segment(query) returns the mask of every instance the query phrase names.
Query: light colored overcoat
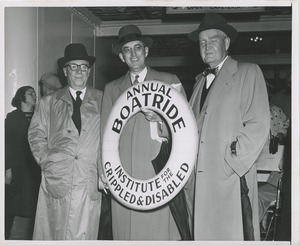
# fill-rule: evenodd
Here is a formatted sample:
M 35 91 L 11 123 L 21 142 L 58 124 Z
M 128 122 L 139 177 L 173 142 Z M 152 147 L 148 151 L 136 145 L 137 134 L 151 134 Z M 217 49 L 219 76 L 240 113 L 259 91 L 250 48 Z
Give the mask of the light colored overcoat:
M 112 216 L 113 238 L 116 240 L 179 240 L 180 236 L 172 215 L 168 206 L 165 206 L 154 211 L 138 211 L 132 210 L 122 205 L 114 199 L 112 199 Z M 126 123 L 122 132 L 120 142 L 120 155 L 123 166 L 129 175 L 139 179 L 148 179 L 156 175 L 153 167 L 151 161 L 156 158 L 160 150 L 161 143 L 157 140 L 153 140 L 150 135 L 150 123 L 145 118 L 144 114 L 139 112 Z M 132 85 L 129 71 L 123 76 L 107 84 L 104 91 L 101 116 L 102 115 L 101 127 L 102 127 L 101 133 L 103 134 L 105 123 L 114 104 L 121 94 Z M 164 82 L 170 85 L 180 83 L 179 79 L 174 75 L 162 72 L 158 72 L 148 67 L 147 74 L 145 80 L 155 80 Z M 184 93 L 183 87 L 180 92 Z M 101 172 L 102 166 L 99 166 Z
M 259 240 L 258 203 L 257 198 L 257 183 L 255 162 L 267 138 L 269 132 L 270 118 L 267 92 L 264 77 L 259 67 L 254 64 L 240 63 L 228 57 L 213 83 L 202 109 L 200 113 L 200 100 L 205 79 L 200 73 L 196 78 L 196 82 L 190 102 L 196 118 L 200 135 L 198 157 L 195 170 L 194 221 L 194 232 L 195 240 L 243 240 L 243 232 L 240 187 L 240 177 L 245 175 L 249 190 L 249 195 L 251 202 L 253 214 L 253 222 L 256 240 Z M 231 155 L 230 144 L 237 139 L 237 156 Z M 193 188 L 189 188 L 191 192 L 188 196 L 193 197 Z
M 97 239 L 100 215 L 101 201 L 101 195 L 97 188 L 97 162 L 100 156 L 99 152 L 100 140 L 100 109 L 102 98 L 102 92 L 88 86 L 81 107 L 81 113 L 82 127 L 80 136 L 72 120 L 73 105 L 71 96 L 67 85 L 66 87 L 51 95 L 42 98 L 37 106 L 29 128 L 28 138 L 34 156 L 42 171 L 42 180 L 39 194 L 34 233 L 34 239 L 43 240 L 58 240 Z

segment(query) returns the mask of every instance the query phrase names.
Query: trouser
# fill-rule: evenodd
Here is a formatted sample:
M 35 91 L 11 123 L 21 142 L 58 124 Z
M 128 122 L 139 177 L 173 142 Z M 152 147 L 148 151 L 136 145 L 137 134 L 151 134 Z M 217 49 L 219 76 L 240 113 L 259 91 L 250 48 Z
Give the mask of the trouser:
M 274 186 L 268 183 L 266 183 L 258 188 L 258 192 L 259 210 L 259 221 L 261 222 L 263 218 L 266 213 L 267 209 L 268 209 L 271 202 L 275 201 L 277 196 L 277 188 Z
M 291 193 L 289 192 L 282 192 L 282 202 L 281 213 L 280 222 L 278 227 L 278 231 L 276 235 L 276 241 L 291 241 L 291 225 L 292 221 L 291 219 L 292 215 L 291 206 Z
M 14 219 L 15 216 L 10 214 L 5 214 L 5 239 L 8 240 L 10 236 L 11 231 Z
M 34 225 L 34 218 L 32 217 L 25 217 L 15 216 L 15 218 L 14 218 L 11 230 L 9 240 L 32 240 L 33 229 Z

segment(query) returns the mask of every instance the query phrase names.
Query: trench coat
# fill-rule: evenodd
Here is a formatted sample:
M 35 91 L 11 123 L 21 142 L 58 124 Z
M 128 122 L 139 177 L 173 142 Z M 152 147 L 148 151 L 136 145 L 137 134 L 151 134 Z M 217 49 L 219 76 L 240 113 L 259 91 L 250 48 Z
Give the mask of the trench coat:
M 265 81 L 262 73 L 258 65 L 247 63 L 240 63 L 228 57 L 214 81 L 200 113 L 200 100 L 205 79 L 200 73 L 196 78 L 196 82 L 190 102 L 197 121 L 199 132 L 199 148 L 194 177 L 195 185 L 187 189 L 191 192 L 186 196 L 195 197 L 188 202 L 191 209 L 194 204 L 194 240 L 244 240 L 243 233 L 241 202 L 240 177 L 245 175 L 249 191 L 249 196 L 253 213 L 253 223 L 255 240 L 260 240 L 259 229 L 257 183 L 255 161 L 261 151 L 269 133 L 270 119 L 268 99 Z M 237 156 L 231 155 L 230 144 L 237 139 Z
M 180 240 L 180 235 L 168 206 L 161 207 L 153 211 L 138 211 L 127 208 L 114 199 L 112 199 L 112 218 L 113 240 Z M 141 179 L 148 179 L 156 175 L 151 160 L 155 159 L 160 150 L 161 142 L 154 140 L 150 137 L 150 123 L 145 118 L 144 114 L 139 112 L 126 123 L 122 132 L 119 146 L 122 165 L 129 175 Z M 102 110 L 101 135 L 104 131 L 104 127 L 110 112 L 115 102 L 122 93 L 132 85 L 129 71 L 125 75 L 107 84 L 105 87 L 102 106 Z M 176 75 L 156 71 L 148 67 L 147 74 L 145 80 L 155 80 L 164 82 L 168 84 L 181 84 Z M 103 171 L 102 166 L 99 166 L 99 171 Z M 183 87 L 180 91 L 185 95 Z
M 5 201 L 6 205 L 5 209 L 7 214 L 24 217 L 33 217 L 34 218 L 40 181 L 40 168 L 36 163 L 29 146 L 27 138 L 29 122 L 24 113 L 21 109 L 17 109 L 7 114 L 5 121 L 5 169 L 12 168 L 12 184 L 6 186 L 6 199 Z
M 80 135 L 72 120 L 73 105 L 71 95 L 67 86 L 48 96 L 42 97 L 35 110 L 29 129 L 28 137 L 31 149 L 37 162 L 41 166 L 42 176 L 35 223 L 33 239 L 42 240 L 62 240 L 97 239 L 100 215 L 101 201 L 101 195 L 97 187 L 97 162 L 100 155 L 99 151 L 100 143 L 100 109 L 102 98 L 102 92 L 88 86 L 80 108 L 81 112 L 82 129 Z

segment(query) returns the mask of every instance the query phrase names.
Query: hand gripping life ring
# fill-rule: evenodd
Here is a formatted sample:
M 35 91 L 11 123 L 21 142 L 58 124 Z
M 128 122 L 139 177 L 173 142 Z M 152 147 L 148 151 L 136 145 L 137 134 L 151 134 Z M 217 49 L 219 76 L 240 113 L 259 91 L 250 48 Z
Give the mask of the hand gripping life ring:
M 131 87 L 122 94 L 115 103 L 109 116 L 107 122 L 103 136 L 102 153 L 103 167 L 110 191 L 119 202 L 132 209 L 141 210 L 150 210 L 161 206 L 167 203 L 176 196 L 179 191 L 183 188 L 193 170 L 196 159 L 198 147 L 198 131 L 196 121 L 192 111 L 184 96 L 171 86 L 159 81 L 146 81 Z M 127 173 L 123 167 L 120 159 L 119 148 L 120 135 L 125 124 L 130 118 L 140 111 L 141 107 L 155 111 L 163 117 L 167 123 L 171 132 L 172 142 L 171 152 L 168 160 L 163 169 L 155 176 L 146 180 L 142 180 L 134 178 Z

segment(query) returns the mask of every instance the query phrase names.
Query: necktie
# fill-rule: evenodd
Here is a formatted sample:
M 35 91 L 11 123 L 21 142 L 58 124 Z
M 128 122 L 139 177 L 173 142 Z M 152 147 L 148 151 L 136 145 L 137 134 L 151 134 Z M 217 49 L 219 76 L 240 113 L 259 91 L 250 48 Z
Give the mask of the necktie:
M 139 75 L 136 75 L 134 81 L 133 80 L 133 85 L 135 85 L 139 83 L 138 79 L 139 77 Z
M 72 119 L 75 125 L 78 130 L 78 131 L 80 135 L 81 127 L 81 117 L 80 108 L 82 101 L 80 97 L 81 91 L 77 91 L 76 93 L 77 97 L 76 95 L 76 100 L 73 100 L 73 112 Z
M 212 74 L 216 76 L 218 72 L 219 68 L 218 70 L 218 67 L 212 69 L 210 68 L 206 68 L 203 73 L 202 73 L 204 77 L 206 77 L 210 74 Z

